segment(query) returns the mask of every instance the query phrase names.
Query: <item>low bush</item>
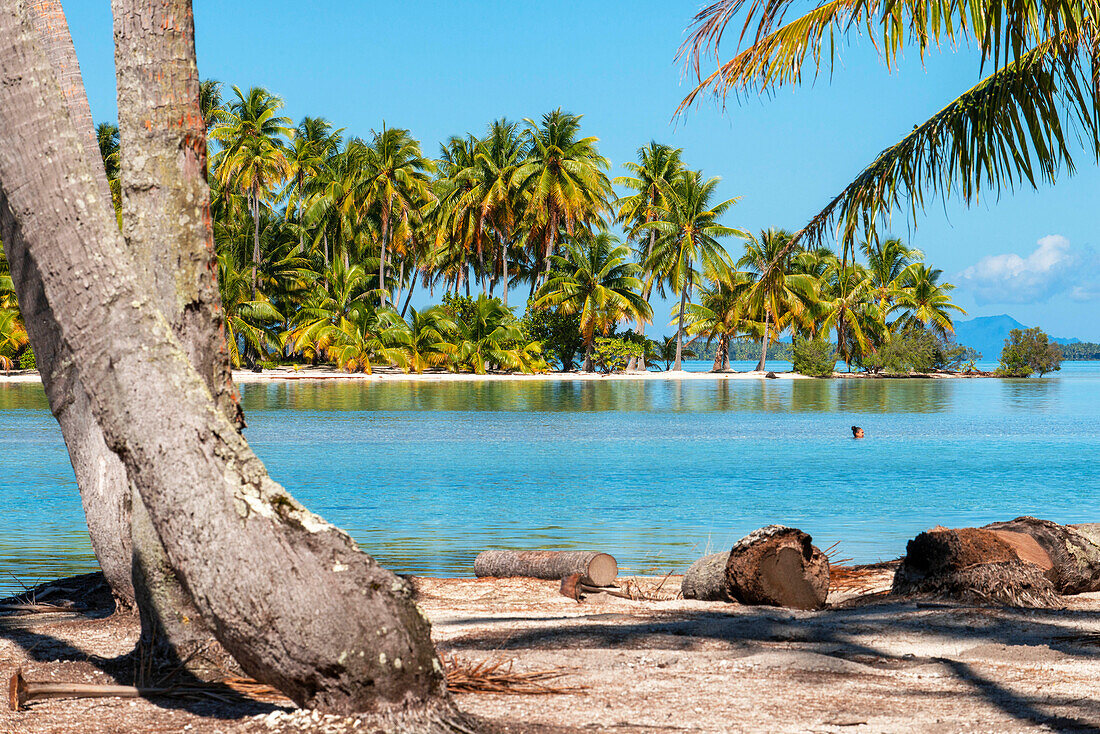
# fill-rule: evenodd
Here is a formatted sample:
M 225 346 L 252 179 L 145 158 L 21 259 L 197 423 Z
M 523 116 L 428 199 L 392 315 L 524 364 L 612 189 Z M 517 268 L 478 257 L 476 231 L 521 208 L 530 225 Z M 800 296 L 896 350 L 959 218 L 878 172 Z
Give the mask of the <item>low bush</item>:
M 792 349 L 792 364 L 794 371 L 800 374 L 816 377 L 825 377 L 833 374 L 838 357 L 837 352 L 833 345 L 821 339 L 801 339 L 794 342 Z

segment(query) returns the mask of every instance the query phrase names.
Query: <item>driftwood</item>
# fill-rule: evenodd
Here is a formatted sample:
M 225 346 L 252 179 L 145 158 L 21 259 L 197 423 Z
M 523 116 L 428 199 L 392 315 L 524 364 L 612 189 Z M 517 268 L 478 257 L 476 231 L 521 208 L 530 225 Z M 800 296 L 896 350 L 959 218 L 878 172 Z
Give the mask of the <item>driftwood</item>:
M 526 577 L 557 580 L 579 572 L 583 584 L 599 587 L 612 585 L 617 575 L 618 569 L 615 558 L 605 553 L 582 551 L 529 551 L 491 550 L 480 553 L 475 560 L 474 569 L 476 577 Z
M 893 590 L 898 593 L 927 593 L 980 603 L 991 603 L 1028 607 L 1048 607 L 1058 604 L 1058 595 L 1100 590 L 1100 525 L 1067 526 L 1031 517 L 1021 517 L 1011 521 L 995 523 L 979 528 L 935 528 L 920 534 L 907 544 L 907 553 L 895 575 Z
M 737 542 L 730 551 L 726 569 L 726 581 L 729 592 L 733 598 L 745 604 L 781 606 L 802 609 L 818 609 L 824 607 L 829 588 L 829 561 L 823 552 L 812 544 L 811 536 L 797 529 L 779 525 L 772 525 L 754 531 Z
M 167 693 L 168 689 L 139 688 L 131 686 L 46 682 L 28 682 L 23 677 L 21 669 L 17 669 L 9 682 L 9 706 L 12 711 L 21 711 L 27 702 L 40 699 L 86 697 L 118 697 L 133 698 Z
M 705 556 L 694 562 L 684 575 L 681 587 L 682 594 L 685 599 L 693 599 L 707 601 L 735 601 L 727 586 L 726 569 L 730 553 L 724 552 Z
M 582 602 L 586 594 L 604 594 L 629 600 L 633 600 L 632 596 L 615 587 L 598 587 L 584 583 L 582 574 L 574 573 L 561 578 L 560 592 L 561 594 L 578 602 Z

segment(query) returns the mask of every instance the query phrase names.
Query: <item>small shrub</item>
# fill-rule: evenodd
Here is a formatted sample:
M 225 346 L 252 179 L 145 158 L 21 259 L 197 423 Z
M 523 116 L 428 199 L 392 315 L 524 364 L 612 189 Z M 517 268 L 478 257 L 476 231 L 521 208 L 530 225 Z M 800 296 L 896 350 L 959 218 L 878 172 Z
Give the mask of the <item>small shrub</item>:
M 905 374 L 912 372 L 928 372 L 936 369 L 938 360 L 942 358 L 939 340 L 932 334 L 926 331 L 906 331 L 895 335 L 888 343 L 882 345 L 873 353 L 865 357 L 863 361 L 867 370 L 872 373 Z
M 635 341 L 618 337 L 600 337 L 595 340 L 593 354 L 593 360 L 598 370 L 606 374 L 621 371 L 625 369 L 630 359 L 640 357 L 644 354 L 644 347 Z
M 28 346 L 19 357 L 19 369 L 30 370 L 37 369 L 35 354 L 32 348 Z
M 794 371 L 800 374 L 816 377 L 825 377 L 833 374 L 838 357 L 837 353 L 833 345 L 821 339 L 800 339 L 795 341 L 792 350 L 792 364 Z

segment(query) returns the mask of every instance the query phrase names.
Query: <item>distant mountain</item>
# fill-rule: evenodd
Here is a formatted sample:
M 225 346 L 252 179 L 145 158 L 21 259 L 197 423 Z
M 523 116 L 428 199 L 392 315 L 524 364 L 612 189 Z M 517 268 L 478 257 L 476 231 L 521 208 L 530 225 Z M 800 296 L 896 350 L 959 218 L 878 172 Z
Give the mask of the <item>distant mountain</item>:
M 998 360 L 1005 341 L 1012 329 L 1024 329 L 1028 327 L 1006 314 L 996 316 L 980 317 L 965 321 L 955 321 L 956 341 L 960 344 L 971 347 L 981 353 L 986 360 Z M 1051 337 L 1053 341 L 1063 344 L 1074 344 L 1082 341 L 1076 338 Z

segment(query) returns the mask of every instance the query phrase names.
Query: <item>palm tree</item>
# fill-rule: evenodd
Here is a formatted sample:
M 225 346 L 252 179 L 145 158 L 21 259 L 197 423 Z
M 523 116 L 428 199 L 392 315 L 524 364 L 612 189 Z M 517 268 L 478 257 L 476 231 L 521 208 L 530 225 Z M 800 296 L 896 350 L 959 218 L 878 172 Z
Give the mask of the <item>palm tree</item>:
M 748 239 L 744 253 L 737 263 L 737 267 L 748 270 L 754 276 L 754 282 L 747 294 L 748 301 L 759 314 L 764 324 L 761 355 L 756 370 L 763 371 L 766 365 L 767 348 L 771 338 L 777 338 L 789 323 L 804 320 L 808 303 L 812 301 L 812 295 L 816 279 L 812 276 L 797 272 L 793 266 L 790 243 L 792 236 L 789 232 L 772 228 Z
M 15 309 L 0 309 L 0 369 L 10 370 L 15 367 L 17 356 L 29 345 L 29 338 L 19 312 Z
M 304 248 L 305 230 L 303 212 L 307 191 L 307 183 L 312 184 L 314 179 L 324 168 L 332 156 L 341 146 L 343 129 L 333 130 L 331 123 L 323 118 L 304 117 L 297 127 L 287 155 L 290 171 L 290 182 L 287 193 L 289 197 L 287 212 L 288 218 L 292 203 L 296 206 L 297 221 L 300 228 L 299 239 L 300 246 Z
M 442 306 L 433 306 L 420 311 L 412 308 L 408 324 L 408 332 L 405 347 L 408 354 L 408 362 L 411 368 L 420 374 L 427 368 L 435 368 L 447 365 L 458 348 L 454 343 L 454 336 L 459 327 L 453 319 Z
M 414 221 L 421 217 L 425 204 L 433 198 L 428 175 L 434 170 L 434 163 L 423 156 L 419 142 L 412 138 L 408 130 L 383 126 L 383 130 L 375 133 L 368 150 L 369 170 L 365 182 L 364 205 L 374 209 L 379 219 L 380 233 L 380 255 L 378 267 L 380 295 L 380 305 L 385 306 L 388 292 L 386 278 L 387 255 L 391 247 L 400 252 L 412 234 Z
M 549 278 L 540 290 L 534 308 L 556 307 L 566 314 L 578 314 L 580 330 L 584 339 L 585 351 L 584 371 L 593 372 L 592 356 L 596 332 L 606 334 L 624 319 L 648 320 L 653 315 L 649 305 L 641 296 L 642 282 L 637 276 L 641 268 L 629 260 L 629 248 L 608 232 L 601 232 L 583 244 L 572 242 L 567 246 L 564 256 L 553 256 L 554 268 Z
M 119 127 L 111 122 L 98 123 L 95 129 L 96 136 L 111 194 L 116 216 L 120 216 L 121 206 L 120 167 L 121 163 L 120 156 Z
M 283 101 L 263 88 L 253 88 L 246 94 L 234 85 L 233 90 L 236 97 L 224 112 L 220 121 L 210 135 L 223 146 L 215 157 L 215 172 L 223 186 L 232 186 L 249 200 L 254 226 L 254 241 L 252 271 L 252 299 L 256 301 L 256 291 L 258 284 L 257 271 L 260 260 L 260 205 L 291 175 L 291 165 L 286 153 L 286 140 L 294 136 L 289 118 L 277 115 Z
M 686 330 L 689 335 L 706 337 L 708 345 L 714 340 L 718 341 L 712 372 L 730 372 L 729 351 L 730 341 L 743 333 L 755 334 L 762 330 L 762 324 L 750 318 L 750 310 L 746 295 L 752 284 L 752 278 L 746 274 L 724 267 L 706 272 L 706 284 L 700 288 L 698 303 L 689 303 L 686 307 Z
M 857 348 L 861 357 L 869 351 L 869 331 L 872 327 L 868 322 L 869 309 L 879 310 L 872 296 L 874 281 L 866 268 L 858 263 L 844 264 L 831 253 L 829 265 L 822 279 L 823 292 L 819 293 L 817 305 L 822 322 L 822 332 L 835 329 L 838 349 L 841 356 L 851 368 L 855 355 L 852 349 Z
M 199 97 L 200 109 L 204 121 L 206 132 L 209 134 L 213 127 L 221 120 L 224 113 L 223 104 L 221 93 L 222 82 L 211 79 L 200 81 L 200 93 Z
M 663 191 L 684 169 L 681 159 L 682 149 L 677 148 L 651 141 L 650 145 L 637 149 L 638 162 L 627 162 L 622 165 L 631 175 L 614 178 L 615 185 L 623 186 L 635 193 L 620 198 L 615 202 L 618 208 L 616 221 L 626 225 L 633 239 L 646 241 L 645 253 L 639 256 L 644 269 L 651 260 L 657 236 L 657 230 L 653 228 L 645 229 L 644 225 L 659 218 L 661 205 L 666 204 Z M 644 285 L 643 296 L 648 302 L 653 286 L 653 272 L 643 271 Z M 644 336 L 645 323 L 639 321 L 636 330 L 638 334 Z M 645 370 L 645 356 L 640 359 L 639 369 Z
M 966 311 L 951 301 L 949 293 L 955 287 L 948 283 L 940 283 L 941 270 L 933 269 L 922 263 L 918 263 L 908 269 L 903 288 L 897 300 L 896 309 L 904 310 L 904 314 L 899 320 L 899 327 L 906 328 L 917 326 L 929 329 L 938 336 L 945 339 L 955 331 L 951 311 L 965 315 Z
M 581 116 L 566 113 L 558 109 L 544 115 L 539 125 L 527 118 L 525 161 L 515 171 L 514 178 L 518 186 L 526 192 L 527 201 L 524 216 L 530 227 L 541 232 L 542 247 L 535 259 L 543 264 L 542 279 L 548 277 L 553 253 L 561 230 L 571 237 L 575 235 L 576 229 L 602 223 L 601 215 L 613 190 L 605 172 L 609 166 L 608 160 L 598 153 L 595 137 L 579 138 Z
M 1100 87 L 1095 82 L 1100 19 L 1094 5 L 1073 1 L 1065 3 L 1041 2 L 1027 6 L 913 3 L 868 5 L 824 1 L 784 25 L 790 0 L 745 5 L 741 0 L 716 0 L 696 16 L 696 26 L 680 52 L 698 73 L 701 57 L 717 54 L 725 28 L 747 7 L 738 36 L 748 44 L 706 78 L 680 103 L 682 111 L 704 93 L 772 92 L 782 86 L 801 84 L 803 67 L 808 58 L 819 70 L 823 63 L 832 71 L 842 34 L 866 31 L 890 69 L 900 62 L 903 48 L 914 43 L 922 56 L 949 38 L 953 45 L 973 41 L 978 50 L 978 72 L 988 75 L 883 152 L 799 231 L 788 245 L 820 242 L 834 221 L 846 256 L 859 232 L 871 233 L 897 207 L 907 203 L 914 224 L 927 199 L 957 192 L 968 205 L 988 189 L 996 194 L 1024 183 L 1037 187 L 1040 181 L 1053 183 L 1062 168 L 1073 171 L 1072 142 L 1076 136 L 1092 156 L 1100 156 Z M 1066 134 L 1075 128 L 1081 135 Z
M 282 345 L 275 327 L 284 319 L 265 296 L 252 297 L 249 279 L 238 269 L 231 253 L 223 252 L 218 255 L 218 282 L 225 319 L 227 343 L 231 365 L 238 369 L 242 364 L 242 349 L 249 362 L 253 364 L 259 359 L 279 350 Z
M 863 242 L 861 248 L 868 262 L 868 274 L 871 280 L 871 289 L 880 309 L 885 313 L 897 297 L 902 287 L 902 283 L 911 265 L 924 257 L 920 250 L 907 247 L 899 238 L 889 238 L 885 239 L 873 238 Z
M 497 251 L 501 268 L 502 304 L 508 307 L 509 271 L 510 251 L 517 228 L 519 214 L 524 205 L 523 190 L 516 182 L 516 172 L 524 156 L 524 143 L 519 131 L 519 125 L 502 118 L 491 123 L 486 136 L 478 142 L 476 153 L 479 186 L 469 197 L 478 204 L 481 220 L 492 225 L 498 239 Z
M 643 267 L 681 294 L 677 323 L 677 350 L 679 355 L 675 361 L 674 370 L 681 370 L 681 360 L 683 347 L 685 307 L 694 276 L 696 263 L 701 263 L 704 268 L 718 270 L 727 265 L 728 256 L 718 240 L 727 236 L 749 237 L 745 232 L 719 224 L 718 220 L 739 198 L 731 198 L 716 204 L 711 203 L 720 180 L 717 176 L 704 181 L 700 172 L 683 170 L 673 181 L 661 184 L 665 203 L 659 206 L 659 219 L 641 224 L 642 228 L 653 228 L 658 234 L 655 249 Z
M 457 341 L 451 361 L 453 368 L 467 366 L 478 374 L 483 374 L 491 367 L 530 372 L 545 369 L 546 365 L 540 356 L 541 348 L 538 343 L 525 340 L 519 323 L 508 309 L 497 299 L 479 296 L 474 302 L 470 313 L 464 318 L 458 320 Z
M 354 334 L 358 328 L 370 320 L 360 312 L 367 307 L 367 299 L 370 292 L 369 280 L 363 268 L 358 265 L 345 266 L 340 260 L 335 260 L 322 279 L 322 287 L 313 291 L 308 299 L 295 314 L 292 326 L 286 335 L 286 340 L 292 350 L 309 356 L 324 355 L 333 342 L 333 327 L 347 335 Z
M 685 345 L 680 344 L 679 340 L 675 337 L 663 337 L 659 343 L 653 342 L 647 342 L 656 347 L 647 354 L 647 358 L 656 361 L 665 363 L 665 371 L 670 371 L 678 356 L 690 359 L 694 359 L 697 356 L 695 352 Z

